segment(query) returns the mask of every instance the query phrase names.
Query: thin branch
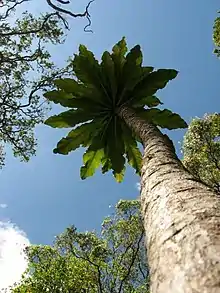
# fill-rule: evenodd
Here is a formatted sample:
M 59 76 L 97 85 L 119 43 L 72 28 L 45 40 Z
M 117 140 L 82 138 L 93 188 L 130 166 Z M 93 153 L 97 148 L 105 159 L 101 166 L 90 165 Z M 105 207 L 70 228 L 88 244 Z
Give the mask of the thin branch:
M 138 241 L 137 246 L 137 248 L 134 254 L 133 255 L 132 260 L 129 267 L 127 271 L 127 273 L 122 280 L 120 285 L 118 293 L 122 292 L 121 289 L 122 291 L 122 287 L 124 282 L 128 277 L 131 271 L 132 267 L 134 264 L 134 262 L 137 256 L 140 246 L 140 244 L 144 236 L 144 232 L 142 232 L 141 236 Z
M 71 2 L 69 1 L 58 0 L 56 1 L 62 4 L 69 4 Z
M 5 15 L 0 15 L 0 20 L 5 20 L 16 7 L 18 5 L 22 4 L 22 3 L 30 0 L 22 0 L 17 2 L 12 6 L 10 7 L 6 10 Z M 1 8 L 5 6 L 4 4 L 2 7 L 1 5 Z
M 88 257 L 84 257 L 80 255 L 79 255 L 75 252 L 74 247 L 72 244 L 73 243 L 69 243 L 71 251 L 76 258 L 84 260 L 88 262 L 92 265 L 97 268 L 98 274 L 99 291 L 99 293 L 104 293 L 102 289 L 101 277 L 101 273 L 99 265 L 98 265 L 90 260 Z
M 96 0 L 91 0 L 87 5 L 84 12 L 82 13 L 74 13 L 70 11 L 57 6 L 50 1 L 52 0 L 46 0 L 49 6 L 53 8 L 53 9 L 57 11 L 71 16 L 75 18 L 80 17 L 86 17 L 88 21 L 88 24 L 84 27 L 84 31 L 87 32 L 92 32 L 92 30 L 88 30 L 87 28 L 91 26 L 91 21 L 90 17 L 89 10 L 91 3 L 95 1 Z M 69 1 L 57 0 L 57 2 L 64 4 L 69 4 Z

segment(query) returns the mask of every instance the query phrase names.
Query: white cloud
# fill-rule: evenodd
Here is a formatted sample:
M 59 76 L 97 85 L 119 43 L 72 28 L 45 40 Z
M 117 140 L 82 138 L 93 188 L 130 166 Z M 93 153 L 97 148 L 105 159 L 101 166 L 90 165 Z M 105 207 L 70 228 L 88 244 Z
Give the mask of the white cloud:
M 30 244 L 30 243 L 25 233 L 22 231 L 15 225 L 9 222 L 0 222 L 0 290 L 7 287 L 12 285 L 20 280 L 21 275 L 25 270 L 27 266 L 27 261 L 24 254 L 23 250 L 26 246 Z
M 140 192 L 141 187 L 140 183 L 138 183 L 140 182 L 136 183 L 136 187 Z
M 8 207 L 8 205 L 4 203 L 1 203 L 0 206 L 0 208 L 4 208 L 3 209 Z

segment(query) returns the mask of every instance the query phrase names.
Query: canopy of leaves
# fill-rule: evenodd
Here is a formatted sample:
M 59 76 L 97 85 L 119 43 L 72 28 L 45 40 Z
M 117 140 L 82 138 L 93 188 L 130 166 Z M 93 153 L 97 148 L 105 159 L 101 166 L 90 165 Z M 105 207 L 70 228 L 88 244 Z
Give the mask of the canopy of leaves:
M 213 30 L 213 41 L 216 48 L 215 47 L 214 53 L 216 53 L 219 58 L 220 56 L 220 17 L 217 17 L 215 20 Z
M 15 156 L 19 156 L 21 160 L 27 161 L 35 152 L 36 143 L 33 132 L 34 126 L 44 120 L 44 115 L 47 108 L 42 106 L 42 100 L 40 99 L 41 91 L 50 89 L 53 79 L 65 75 L 66 69 L 57 69 L 51 60 L 50 54 L 46 49 L 47 44 L 59 44 L 63 42 L 64 38 L 65 21 L 57 12 L 51 13 L 45 13 L 35 17 L 31 14 L 27 12 L 22 13 L 18 19 L 14 18 L 20 13 L 16 11 L 18 7 L 23 1 L 10 0 L 5 2 L 1 5 L 0 18 L 0 44 L 1 48 L 0 53 L 0 147 L 1 151 L 0 158 L 0 165 L 4 165 L 4 153 L 3 148 L 5 143 L 11 145 Z
M 212 188 L 218 193 L 220 194 L 220 114 L 209 114 L 211 115 L 206 115 L 202 118 L 197 118 L 193 119 L 189 126 L 187 133 L 185 135 L 183 143 L 183 151 L 184 157 L 183 162 L 187 169 L 197 178 Z
M 32 292 L 33 293 L 53 292 L 96 293 L 107 293 L 111 292 L 118 293 L 139 293 L 148 292 L 148 269 L 146 265 L 146 257 L 144 243 L 144 233 L 140 211 L 140 205 L 139 201 L 120 201 L 116 206 L 116 213 L 103 221 L 101 235 L 99 236 L 93 232 L 80 233 L 73 227 L 67 228 L 65 232 L 57 237 L 53 246 L 30 246 L 26 251 L 29 261 L 29 266 L 21 282 L 17 287 L 13 289 L 14 293 Z
M 136 46 L 127 53 L 127 46 L 124 38 L 114 46 L 111 53 L 106 51 L 103 54 L 100 62 L 97 61 L 92 53 L 83 45 L 79 45 L 79 54 L 75 56 L 71 63 L 72 69 L 78 79 L 58 79 L 54 81 L 58 89 L 46 93 L 45 97 L 49 100 L 71 109 L 58 115 L 53 116 L 46 120 L 46 124 L 52 127 L 68 127 L 73 128 L 66 137 L 59 141 L 54 151 L 55 153 L 66 154 L 80 146 L 87 147 L 83 160 L 84 165 L 81 169 L 81 178 L 83 179 L 94 174 L 96 168 L 102 166 L 102 172 L 104 173 L 112 169 L 115 177 L 120 182 L 124 176 L 126 158 L 129 164 L 140 174 L 141 160 L 141 154 L 137 145 L 137 138 L 119 116 L 119 111 L 121 107 L 125 106 L 133 108 L 139 116 L 160 127 L 170 129 L 187 127 L 184 121 L 178 114 L 172 113 L 169 109 L 161 110 L 156 107 L 163 103 L 154 95 L 160 89 L 164 88 L 168 82 L 177 76 L 177 71 L 173 69 L 161 69 L 154 71 L 154 67 L 142 65 L 142 53 L 139 45 Z
M 83 13 L 73 13 L 69 8 L 70 1 L 66 0 L 45 0 L 46 6 L 42 6 L 43 12 L 42 14 L 34 16 L 26 10 L 23 14 L 19 11 L 24 11 L 22 4 L 29 3 L 28 9 L 32 7 L 31 0 L 2 0 L 0 3 L 0 43 L 1 47 L 0 56 L 0 156 L 0 168 L 4 163 L 5 154 L 4 151 L 4 144 L 11 144 L 14 155 L 20 157 L 21 160 L 26 161 L 36 152 L 36 142 L 33 132 L 34 126 L 43 121 L 47 107 L 41 107 L 44 103 L 40 98 L 42 90 L 49 89 L 53 79 L 65 75 L 67 69 L 60 69 L 56 68 L 51 60 L 50 52 L 46 50 L 47 44 L 61 44 L 64 40 L 64 30 L 69 29 L 69 24 L 64 16 L 87 18 L 88 23 L 85 27 L 85 31 L 91 24 L 89 9 L 90 5 L 93 1 L 88 2 Z M 44 7 L 53 9 L 53 12 L 48 12 Z

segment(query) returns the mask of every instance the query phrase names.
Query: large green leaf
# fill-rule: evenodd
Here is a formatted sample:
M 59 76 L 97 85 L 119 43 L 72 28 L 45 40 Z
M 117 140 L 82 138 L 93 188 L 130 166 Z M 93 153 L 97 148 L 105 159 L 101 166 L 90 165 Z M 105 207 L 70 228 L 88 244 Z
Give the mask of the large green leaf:
M 115 68 L 115 74 L 117 82 L 119 83 L 120 79 L 121 81 L 123 67 L 126 59 L 125 60 L 125 55 L 127 51 L 127 47 L 125 39 L 125 37 L 123 37 L 122 40 L 121 40 L 112 48 L 112 52 L 111 56 L 114 62 Z
M 187 123 L 177 114 L 167 109 L 162 110 L 154 108 L 153 109 L 149 109 L 145 110 L 142 109 L 139 113 L 140 116 L 152 122 L 158 126 L 162 128 L 173 129 L 181 128 L 185 128 L 187 127 Z
M 115 116 L 112 120 L 108 127 L 106 134 L 106 140 L 105 155 L 106 155 L 110 158 L 112 168 L 115 173 L 121 173 L 124 168 L 125 161 L 124 154 L 125 150 L 124 149 L 124 143 L 122 135 L 121 123 L 120 118 L 119 118 Z
M 146 97 L 154 95 L 158 90 L 164 88 L 168 82 L 176 77 L 178 73 L 176 70 L 172 69 L 160 69 L 158 70 L 153 72 L 148 75 L 137 84 L 132 93 L 133 99 L 134 100 L 138 101 L 143 98 Z
M 65 91 L 67 93 L 71 93 L 75 96 L 80 96 L 84 95 L 84 91 L 85 87 L 83 84 L 79 84 L 76 80 L 68 78 L 63 78 L 65 79 L 58 79 L 54 80 L 54 84 L 60 89 Z
M 57 104 L 59 104 L 65 107 L 75 107 L 74 104 L 73 100 L 73 96 L 70 94 L 69 94 L 62 90 L 56 91 L 58 90 L 55 90 L 47 92 L 44 95 L 44 97 L 50 101 L 52 101 Z
M 80 45 L 79 48 L 79 55 L 75 55 L 74 59 L 72 63 L 74 71 L 77 77 L 81 82 L 85 84 L 99 87 L 100 81 L 100 67 L 97 60 L 95 58 L 93 53 L 87 49 L 84 45 Z
M 84 166 L 81 167 L 80 171 L 81 179 L 86 179 L 86 178 L 94 175 L 96 169 L 101 165 L 101 161 L 104 155 L 104 149 L 102 148 L 96 147 L 97 143 L 98 145 L 100 141 L 93 141 L 93 145 L 92 143 L 91 145 L 84 154 L 83 157 Z
M 96 121 L 92 122 L 81 125 L 69 132 L 70 133 L 66 136 L 68 137 L 63 138 L 58 142 L 57 146 L 54 150 L 54 153 L 58 153 L 61 154 L 66 155 L 71 151 L 73 151 L 81 146 L 86 147 L 90 142 L 93 136 L 95 136 L 100 130 L 100 121 Z
M 141 77 L 143 72 L 141 67 L 142 61 L 142 53 L 139 45 L 138 45 L 133 48 L 130 51 L 126 56 L 124 65 L 122 71 L 122 76 L 120 80 L 119 79 L 120 87 L 119 103 L 121 103 L 125 100 L 127 100 L 126 92 L 129 91 L 133 90 L 133 89 L 140 80 Z
M 124 57 L 128 49 L 127 50 L 127 46 L 126 41 L 124 36 L 120 41 L 113 46 L 112 51 L 112 55 L 113 57 L 117 57 L 119 59 L 121 58 L 122 63 L 123 62 L 125 61 L 125 57 Z
M 94 118 L 94 114 L 87 112 L 84 111 L 80 109 L 74 110 L 71 110 L 73 109 L 67 111 L 60 113 L 62 114 L 52 116 L 50 117 L 44 122 L 45 124 L 55 128 L 60 128 L 73 127 L 78 124 L 84 122 L 86 122 Z
M 73 68 L 77 78 L 89 88 L 95 88 L 97 91 L 98 96 L 102 98 L 102 101 L 99 101 L 103 104 L 107 103 L 111 104 L 111 100 L 109 98 L 108 93 L 103 83 L 101 71 L 101 67 L 98 62 L 95 58 L 93 53 L 86 48 L 85 46 L 81 45 L 80 44 L 79 51 L 79 55 L 75 55 L 75 57 L 73 61 Z M 96 98 L 96 95 L 94 95 L 94 98 Z
M 111 56 L 109 52 L 105 51 L 102 56 L 102 61 L 101 65 L 102 75 L 104 82 L 104 83 L 106 86 L 107 96 L 108 94 L 109 99 L 114 101 L 116 96 L 117 90 L 117 84 L 116 80 L 115 73 L 114 63 Z
M 57 85 L 58 88 L 63 90 L 65 92 L 70 94 L 71 93 L 73 98 L 77 98 L 78 100 L 74 102 L 78 104 L 74 107 L 87 108 L 92 107 L 94 106 L 93 102 L 97 104 L 98 106 L 102 106 L 106 104 L 103 100 L 102 102 L 103 97 L 103 93 L 92 85 L 86 85 L 78 82 L 73 79 L 67 78 L 63 79 L 57 79 L 53 82 Z M 83 98 L 80 101 L 79 98 Z
M 137 107 L 142 107 L 146 106 L 150 108 L 153 107 L 155 107 L 161 104 L 164 104 L 155 96 L 148 96 L 146 97 L 145 97 L 139 100 L 134 100 L 132 106 L 136 108 Z
M 131 166 L 135 169 L 137 174 L 140 175 L 141 173 L 142 155 L 139 149 L 135 138 L 133 137 L 132 132 L 126 125 L 123 125 L 123 140 L 124 138 L 126 156 L 129 164 Z
M 65 107 L 74 108 L 78 108 L 85 109 L 89 111 L 93 110 L 93 113 L 97 108 L 97 111 L 100 111 L 101 104 L 97 103 L 89 98 L 85 97 L 74 97 L 72 94 L 68 93 L 67 93 L 63 90 L 57 90 L 59 91 L 54 90 L 46 93 L 44 95 L 48 100 L 52 101 L 57 104 L 59 103 L 61 105 Z

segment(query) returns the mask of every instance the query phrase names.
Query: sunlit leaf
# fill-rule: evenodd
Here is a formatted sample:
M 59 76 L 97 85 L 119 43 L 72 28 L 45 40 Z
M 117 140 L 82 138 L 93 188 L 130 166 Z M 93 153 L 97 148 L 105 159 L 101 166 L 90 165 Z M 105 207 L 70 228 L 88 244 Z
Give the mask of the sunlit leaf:
M 86 178 L 94 175 L 96 169 L 101 165 L 101 161 L 104 155 L 104 149 L 102 148 L 95 148 L 92 143 L 91 145 L 87 150 L 83 156 L 84 167 L 83 165 L 80 170 L 81 179 L 86 179 Z
M 60 114 L 49 117 L 45 122 L 45 124 L 55 128 L 60 128 L 73 127 L 78 124 L 84 122 L 86 122 L 94 118 L 94 114 L 89 113 L 84 111 L 80 109 L 74 110 L 73 111 L 72 109 L 65 112 L 63 112 Z
M 136 101 L 137 100 L 134 100 L 132 106 L 135 107 L 142 107 L 146 106 L 150 108 L 153 107 L 155 107 L 159 105 L 164 104 L 155 96 L 148 96 Z
M 88 145 L 91 141 L 92 137 L 98 133 L 99 132 L 100 122 L 93 122 L 85 124 L 79 126 L 71 131 L 69 133 L 66 137 L 61 139 L 58 143 L 56 148 L 54 149 L 54 153 L 58 153 L 61 154 L 66 155 L 71 151 L 73 151 L 81 146 L 88 146 Z
M 187 127 L 187 123 L 177 114 L 167 109 L 162 110 L 154 108 L 151 109 L 143 110 L 141 110 L 141 112 L 139 114 L 141 117 L 153 122 L 153 123 L 162 128 L 173 129 L 181 128 L 185 128 Z
M 138 102 L 142 98 L 154 95 L 158 90 L 164 88 L 168 82 L 176 77 L 178 73 L 176 70 L 172 69 L 160 69 L 158 70 L 153 72 L 148 75 L 137 84 L 132 93 L 133 99 L 134 100 Z

